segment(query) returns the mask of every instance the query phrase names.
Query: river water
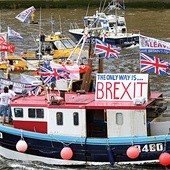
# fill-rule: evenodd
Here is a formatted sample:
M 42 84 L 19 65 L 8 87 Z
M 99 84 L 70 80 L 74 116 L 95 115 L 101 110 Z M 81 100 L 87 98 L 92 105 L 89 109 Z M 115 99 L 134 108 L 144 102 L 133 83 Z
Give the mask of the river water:
M 68 31 L 70 27 L 70 23 L 76 23 L 82 27 L 83 25 L 82 19 L 85 14 L 86 16 L 87 10 L 85 9 L 37 9 L 35 14 L 36 14 L 35 20 L 39 20 L 41 17 L 41 25 L 36 24 L 32 25 L 19 22 L 15 17 L 15 16 L 24 9 L 10 10 L 5 10 L 1 9 L 1 25 L 1 31 L 7 31 L 8 26 L 14 30 L 18 32 L 24 37 L 24 41 L 18 40 L 8 40 L 12 43 L 16 45 L 16 52 L 25 51 L 37 48 L 33 37 L 38 36 L 41 28 L 41 33 L 50 34 L 51 30 L 50 18 L 52 14 L 56 20 L 58 25 L 57 30 L 61 30 L 69 36 Z M 163 10 L 133 9 L 127 9 L 126 14 L 126 20 L 128 28 L 128 32 L 135 31 L 139 31 L 143 35 L 168 41 L 170 41 L 170 10 Z M 163 167 L 151 166 L 141 166 L 137 167 L 131 166 L 109 166 L 97 166 L 75 167 L 61 167 L 46 165 L 41 163 L 33 162 L 24 162 L 18 161 L 8 160 L 4 158 L 0 157 L 0 169 L 7 170 L 15 169 L 28 170 L 45 169 L 49 170 L 58 169 L 65 169 L 69 170 L 74 169 L 96 169 L 105 170 L 110 169 L 114 170 L 123 169 L 141 169 L 145 170 L 150 169 L 164 169 Z M 139 56 L 140 55 L 136 54 L 129 57 L 115 60 L 110 59 L 104 61 L 104 72 L 117 73 L 140 73 Z M 162 92 L 166 97 L 170 97 L 170 93 L 169 89 L 170 83 L 170 78 L 165 76 L 156 75 L 152 74 L 150 77 L 150 85 L 151 91 L 155 91 Z M 169 62 L 170 64 L 170 59 L 169 55 L 155 55 Z M 132 53 L 136 53 L 139 51 L 136 49 L 131 49 L 123 51 L 125 54 Z M 97 9 L 88 9 L 88 15 L 94 14 Z

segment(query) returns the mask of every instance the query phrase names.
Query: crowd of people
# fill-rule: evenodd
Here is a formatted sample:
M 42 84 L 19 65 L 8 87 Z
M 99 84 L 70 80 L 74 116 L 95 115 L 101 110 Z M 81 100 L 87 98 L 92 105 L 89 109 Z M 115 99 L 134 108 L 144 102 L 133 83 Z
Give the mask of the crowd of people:
M 12 115 L 10 103 L 11 99 L 13 99 L 16 95 L 16 94 L 13 90 L 13 85 L 9 85 L 9 87 L 5 86 L 3 91 L 0 95 L 0 115 L 2 118 L 2 125 L 4 125 L 6 123 L 11 123 L 12 121 Z

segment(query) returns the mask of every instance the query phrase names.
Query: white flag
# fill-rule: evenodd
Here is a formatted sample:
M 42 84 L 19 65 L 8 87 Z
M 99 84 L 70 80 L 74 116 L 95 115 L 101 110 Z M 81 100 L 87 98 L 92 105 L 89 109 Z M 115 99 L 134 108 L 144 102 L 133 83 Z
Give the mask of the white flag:
M 28 23 L 29 19 L 31 15 L 35 10 L 34 6 L 31 7 L 25 10 L 18 14 L 15 18 L 22 22 L 27 23 Z
M 170 43 L 168 42 L 167 42 L 157 39 L 154 38 L 141 35 L 140 36 L 139 40 L 139 44 L 140 52 L 143 53 L 150 53 L 165 54 L 170 54 Z
M 79 80 L 80 79 L 79 66 L 77 64 L 71 65 L 62 65 L 57 63 L 53 61 L 50 61 L 50 65 L 53 70 L 54 68 L 58 70 L 62 70 L 66 71 L 70 73 L 70 79 L 73 80 Z
M 17 32 L 13 30 L 9 27 L 8 28 L 8 37 L 10 38 L 23 39 L 23 37 Z

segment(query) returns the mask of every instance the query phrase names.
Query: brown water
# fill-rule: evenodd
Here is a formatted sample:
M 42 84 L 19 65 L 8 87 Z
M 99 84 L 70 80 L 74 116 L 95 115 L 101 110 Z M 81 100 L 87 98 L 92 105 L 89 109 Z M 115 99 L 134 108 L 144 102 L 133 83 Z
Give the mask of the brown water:
M 126 19 L 129 32 L 133 30 L 139 30 L 141 34 L 152 37 L 161 39 L 166 41 L 170 41 L 170 10 L 163 10 L 131 9 L 127 9 L 126 14 Z M 15 16 L 23 10 L 5 10 L 1 9 L 1 31 L 7 31 L 8 26 L 18 32 L 24 37 L 24 41 L 18 40 L 9 40 L 16 45 L 16 51 L 24 51 L 37 48 L 37 47 L 33 39 L 35 37 L 39 34 L 40 30 L 40 25 L 34 25 L 24 24 L 15 19 Z M 69 35 L 68 30 L 70 27 L 70 23 L 77 23 L 82 28 L 83 24 L 82 20 L 87 11 L 86 9 L 37 9 L 36 14 L 35 20 L 38 21 L 41 13 L 42 22 L 41 23 L 41 32 L 47 34 L 51 33 L 50 18 L 52 14 L 57 21 L 58 27 L 58 32 L 60 27 L 61 27 L 64 33 Z M 130 57 L 114 60 L 112 59 L 104 61 L 105 65 L 105 72 L 118 73 L 139 73 L 139 55 L 135 55 Z M 21 162 L 11 161 L 6 162 L 4 158 L 0 159 L 1 165 L 0 169 L 64 169 L 70 169 L 72 168 L 58 167 L 60 168 L 49 166 L 43 165 L 35 163 L 29 163 L 29 164 Z M 151 90 L 156 91 L 163 92 L 164 95 L 170 97 L 170 77 L 163 76 L 151 74 L 150 77 Z M 126 166 L 121 167 L 101 166 L 99 169 L 159 169 L 164 169 L 160 167 L 138 167 Z M 170 55 L 161 55 L 161 57 L 170 63 Z M 135 48 L 130 50 L 126 50 L 125 53 L 136 53 L 137 51 Z M 95 13 L 96 9 L 89 9 L 88 15 L 91 15 Z M 79 169 L 98 169 L 97 167 L 84 167 Z M 155 55 L 159 57 L 159 55 Z
M 10 39 L 11 43 L 15 43 L 16 47 L 16 51 L 24 51 L 37 48 L 33 38 L 39 36 L 40 29 L 42 33 L 48 34 L 51 33 L 51 29 L 50 18 L 52 14 L 57 21 L 57 29 L 56 31 L 61 29 L 64 33 L 70 36 L 68 32 L 71 23 L 76 23 L 80 27 L 84 26 L 82 20 L 84 15 L 88 14 L 89 15 L 93 15 L 97 9 L 88 9 L 88 13 L 86 8 L 82 9 L 37 9 L 35 15 L 36 13 L 35 21 L 39 21 L 41 17 L 41 26 L 38 24 L 28 24 L 22 23 L 14 17 L 24 9 L 10 10 L 1 10 L 1 30 L 6 31 L 8 26 L 18 32 L 24 37 L 24 41 L 18 40 L 11 40 Z M 166 41 L 170 41 L 170 10 L 162 10 L 132 9 L 126 9 L 126 19 L 129 32 L 138 30 L 143 35 L 161 39 Z M 118 73 L 122 72 L 127 73 L 139 73 L 139 64 L 138 55 L 135 56 L 117 60 L 110 59 L 105 61 L 105 72 L 110 71 L 113 73 Z M 165 76 L 155 75 L 151 75 L 151 90 L 158 91 L 162 91 L 166 96 L 170 95 L 169 89 L 170 83 L 170 78 Z M 169 55 L 161 55 L 161 58 L 166 60 L 166 61 L 170 62 L 170 59 Z M 125 51 L 125 53 L 134 53 L 138 51 L 132 50 L 128 50 L 130 51 Z M 108 63 L 109 65 L 109 70 L 108 67 Z

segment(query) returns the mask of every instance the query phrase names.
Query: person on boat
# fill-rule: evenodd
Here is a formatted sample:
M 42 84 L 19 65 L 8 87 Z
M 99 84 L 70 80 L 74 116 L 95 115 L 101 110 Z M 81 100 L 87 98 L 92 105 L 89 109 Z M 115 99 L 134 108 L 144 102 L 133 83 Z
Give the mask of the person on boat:
M 51 54 L 51 50 L 52 50 L 50 46 L 51 45 L 48 45 L 45 50 L 45 51 L 47 54 Z
M 10 98 L 13 99 L 16 95 L 16 94 L 13 90 L 13 85 L 11 85 L 13 84 L 9 85 L 9 88 L 8 93 L 10 94 Z M 8 119 L 10 123 L 12 120 L 12 113 L 10 104 L 9 102 L 8 109 Z
M 3 91 L 0 95 L 0 114 L 2 117 L 2 124 L 3 126 L 6 120 L 6 116 L 8 115 L 8 108 L 9 102 L 11 98 L 11 96 L 8 91 L 8 87 L 4 87 L 4 93 Z

